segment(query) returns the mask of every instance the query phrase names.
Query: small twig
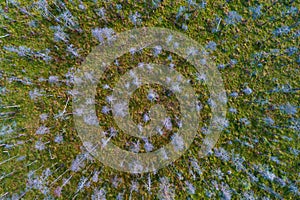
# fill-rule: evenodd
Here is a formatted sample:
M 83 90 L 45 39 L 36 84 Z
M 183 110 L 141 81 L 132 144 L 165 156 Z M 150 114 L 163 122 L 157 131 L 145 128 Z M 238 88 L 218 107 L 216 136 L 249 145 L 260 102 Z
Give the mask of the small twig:
M 0 38 L 4 38 L 10 36 L 10 34 L 5 34 L 7 35 L 0 36 Z
M 216 30 L 218 31 L 220 23 L 221 23 L 222 18 L 221 17 L 217 25 L 217 29 Z
M 0 165 L 1 165 L 17 157 L 18 156 L 13 156 L 15 157 L 12 157 L 8 159 L 1 162 Z
M 0 113 L 0 116 L 12 115 L 16 113 L 14 112 L 8 112 L 4 113 Z
M 67 106 L 69 101 L 69 96 L 68 98 L 64 108 L 63 113 L 67 112 L 66 111 Z
M 56 178 L 51 184 L 50 182 L 50 187 L 52 187 L 54 183 L 58 181 L 61 177 L 69 171 L 71 170 L 68 169 L 66 170 L 61 174 L 57 177 L 59 178 Z
M 10 106 L 4 106 L 1 108 L 19 108 L 21 106 L 19 105 L 14 105 Z
M 38 161 L 36 160 L 32 162 L 25 166 L 26 167 L 30 166 Z
M 51 151 L 49 150 L 51 149 L 48 150 L 50 155 L 51 160 L 55 159 L 54 158 L 52 155 Z
M 3 151 L 3 153 L 7 153 L 10 158 L 10 156 L 9 151 Z
M 8 192 L 6 192 L 6 193 L 0 196 L 2 198 L 6 196 L 7 196 Z
M 14 173 L 16 172 L 14 171 L 13 171 L 8 174 L 1 176 L 0 179 L 1 180 L 13 174 Z

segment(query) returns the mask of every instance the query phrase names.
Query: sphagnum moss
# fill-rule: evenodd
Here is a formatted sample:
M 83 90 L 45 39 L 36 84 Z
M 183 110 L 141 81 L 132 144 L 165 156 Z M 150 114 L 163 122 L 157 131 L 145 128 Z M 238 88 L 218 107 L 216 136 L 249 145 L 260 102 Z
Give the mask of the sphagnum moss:
M 0 140 L 1 150 L 0 199 L 54 199 L 73 199 L 203 199 L 255 199 L 299 199 L 299 90 L 300 86 L 299 59 L 299 6 L 296 2 L 267 1 L 261 3 L 246 1 L 144 1 L 49 1 L 41 0 L 32 2 L 7 0 L 0 3 Z M 188 78 L 199 96 L 199 109 L 201 113 L 200 128 L 197 136 L 190 148 L 182 157 L 167 167 L 156 172 L 138 175 L 119 172 L 103 165 L 88 154 L 76 133 L 72 119 L 74 114 L 82 112 L 72 110 L 71 101 L 73 94 L 74 73 L 93 48 L 100 43 L 108 40 L 116 33 L 144 26 L 167 28 L 181 32 L 203 45 L 207 54 L 212 58 L 222 75 L 228 99 L 228 110 L 226 126 L 217 144 L 207 157 L 199 158 L 199 148 L 208 129 L 212 103 L 209 99 L 209 92 L 204 83 L 205 75 L 197 73 L 194 68 L 181 58 L 158 47 L 126 54 L 113 63 L 99 82 L 97 102 L 97 114 L 101 125 L 108 135 L 116 135 L 112 128 L 116 126 L 111 115 L 111 109 L 107 100 L 117 80 L 127 71 L 142 64 L 151 62 L 164 64 L 179 71 L 184 77 Z M 177 111 L 176 102 L 171 91 L 152 85 L 141 88 L 134 93 L 130 107 L 134 120 L 138 123 L 147 124 L 147 109 L 156 103 L 171 105 L 169 111 Z M 166 129 L 160 130 L 159 135 L 147 140 L 134 138 L 115 128 L 118 137 L 112 137 L 111 141 L 127 150 L 144 152 L 156 149 L 170 141 L 180 147 L 180 139 Z M 176 116 L 171 112 L 167 127 L 178 127 Z

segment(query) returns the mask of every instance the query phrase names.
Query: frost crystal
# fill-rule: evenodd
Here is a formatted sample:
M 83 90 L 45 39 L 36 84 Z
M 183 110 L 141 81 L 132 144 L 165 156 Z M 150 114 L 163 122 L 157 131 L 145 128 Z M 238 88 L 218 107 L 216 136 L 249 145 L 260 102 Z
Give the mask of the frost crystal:
M 160 183 L 159 187 L 158 198 L 162 200 L 166 200 L 175 199 L 175 189 L 174 191 L 173 187 L 174 186 L 169 183 L 169 179 L 165 177 L 161 177 L 163 178 L 160 178 Z
M 172 137 L 172 143 L 176 151 L 181 151 L 183 150 L 185 146 L 184 141 L 182 137 L 183 136 L 181 136 L 177 133 L 175 133 Z
M 49 128 L 44 126 L 41 126 L 37 129 L 36 134 L 41 135 L 49 133 Z
M 140 25 L 142 21 L 141 18 L 141 14 L 137 12 L 134 13 L 136 14 L 131 14 L 129 17 L 129 18 L 131 21 L 135 26 Z
M 230 11 L 227 16 L 227 18 L 225 18 L 225 22 L 230 25 L 235 25 L 235 24 L 240 22 L 242 19 L 242 17 L 235 11 Z
M 109 41 L 113 41 L 115 38 L 115 33 L 113 29 L 105 27 L 106 28 L 98 28 L 92 29 L 92 35 L 101 43 L 105 42 L 105 40 Z

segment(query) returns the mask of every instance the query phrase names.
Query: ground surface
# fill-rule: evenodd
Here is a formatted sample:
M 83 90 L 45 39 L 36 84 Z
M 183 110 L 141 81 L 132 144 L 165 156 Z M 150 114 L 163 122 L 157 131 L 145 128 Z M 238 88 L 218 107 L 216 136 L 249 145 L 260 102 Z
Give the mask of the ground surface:
M 300 121 L 299 115 L 300 101 L 299 10 L 299 1 L 191 1 L 107 1 L 34 1 L 19 1 L 7 0 L 0 3 L 0 190 L 0 198 L 7 199 L 73 199 L 169 199 L 300 199 L 299 185 Z M 94 47 L 116 33 L 144 26 L 153 27 L 162 27 L 181 32 L 203 45 L 221 73 L 228 98 L 228 111 L 221 136 L 217 144 L 207 157 L 200 158 L 198 153 L 209 122 L 212 104 L 209 100 L 209 92 L 203 83 L 205 78 L 183 59 L 169 52 L 150 49 L 126 54 L 113 63 L 99 83 L 97 101 L 97 112 L 100 125 L 111 134 L 111 127 L 115 126 L 111 113 L 103 112 L 103 106 L 110 106 L 106 99 L 113 91 L 105 88 L 106 83 L 111 89 L 125 72 L 142 63 L 162 63 L 174 68 L 190 79 L 202 105 L 200 127 L 196 138 L 191 146 L 180 159 L 155 173 L 136 175 L 117 171 L 103 165 L 88 154 L 76 132 L 73 122 L 72 99 L 73 74 Z M 143 124 L 143 116 L 150 107 L 157 103 L 167 105 L 173 126 L 177 128 L 175 116 L 178 111 L 178 102 L 171 92 L 157 85 L 139 87 L 134 93 L 129 107 L 135 122 Z M 118 134 L 111 140 L 119 146 L 130 151 L 147 152 L 146 142 L 129 136 L 117 128 Z M 170 141 L 173 133 L 164 129 L 162 136 L 151 138 L 150 144 L 156 149 Z M 160 96 L 155 102 L 147 99 L 151 87 Z

